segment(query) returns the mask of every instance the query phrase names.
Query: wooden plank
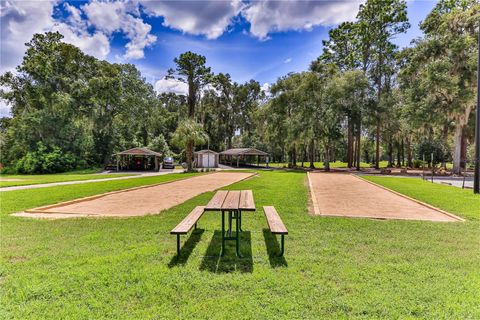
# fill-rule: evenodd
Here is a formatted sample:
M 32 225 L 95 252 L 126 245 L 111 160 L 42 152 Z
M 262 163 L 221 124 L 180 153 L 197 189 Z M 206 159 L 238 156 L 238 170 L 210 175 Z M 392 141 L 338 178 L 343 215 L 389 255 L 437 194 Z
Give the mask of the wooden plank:
M 265 214 L 270 229 L 273 234 L 288 234 L 288 231 L 282 221 L 276 210 L 273 206 L 265 206 L 263 207 Z
M 240 197 L 239 208 L 243 211 L 254 211 L 256 210 L 253 196 L 253 192 L 250 190 L 242 190 L 241 193 Z
M 183 219 L 171 232 L 171 234 L 186 234 L 200 218 L 204 212 L 205 207 L 203 206 L 197 206 L 190 212 L 188 216 Z
M 224 190 L 219 190 L 221 191 L 217 191 L 216 193 L 212 198 L 207 205 L 206 204 L 205 210 L 221 210 L 222 208 L 222 206 L 228 193 L 228 191 Z
M 229 191 L 222 206 L 222 210 L 238 210 L 239 206 L 240 196 L 240 191 Z

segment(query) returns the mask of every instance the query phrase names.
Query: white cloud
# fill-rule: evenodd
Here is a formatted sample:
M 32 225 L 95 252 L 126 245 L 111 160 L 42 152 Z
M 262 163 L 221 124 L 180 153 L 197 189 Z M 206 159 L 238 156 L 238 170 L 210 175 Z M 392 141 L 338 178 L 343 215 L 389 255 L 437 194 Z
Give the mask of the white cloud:
M 151 26 L 138 17 L 138 5 L 133 2 L 102 2 L 95 0 L 81 7 L 88 18 L 89 25 L 93 26 L 98 30 L 110 36 L 115 32 L 121 32 L 125 34 L 126 38 L 130 40 L 126 45 L 126 52 L 123 58 L 130 59 L 140 59 L 144 57 L 144 49 L 152 45 L 156 41 L 157 37 L 151 34 Z
M 188 85 L 185 83 L 175 79 L 166 79 L 166 78 L 157 81 L 154 86 L 155 91 L 158 93 L 174 93 L 180 95 L 187 95 L 188 93 Z
M 39 4 L 38 2 L 30 1 L 15 2 L 13 1 L 0 1 L 1 44 L 0 49 L 0 53 L 1 63 L 0 72 L 11 70 L 20 63 L 26 50 L 25 43 L 29 41 L 34 33 L 47 31 L 50 30 L 54 23 L 52 16 L 54 6 L 54 2 L 46 2 Z
M 204 35 L 209 39 L 216 39 L 224 33 L 232 22 L 232 19 L 239 14 L 244 5 L 240 0 L 222 1 L 147 1 L 140 1 L 146 13 L 152 16 L 163 17 L 165 26 L 182 31 L 182 32 L 194 35 Z
M 0 117 L 8 117 L 12 116 L 10 114 L 11 106 L 4 101 L 5 100 L 0 99 Z
M 283 1 L 268 0 L 251 2 L 242 12 L 246 20 L 250 22 L 250 33 L 254 36 L 263 40 L 268 39 L 268 35 L 273 32 L 279 32 L 291 30 L 311 30 L 314 26 L 323 25 L 335 25 L 345 21 L 353 20 L 357 14 L 359 5 L 362 1 L 354 1 L 350 0 L 342 1 L 317 1 L 313 0 L 297 1 Z
M 291 62 L 292 60 L 292 58 L 288 58 L 284 60 L 285 65 L 286 64 Z
M 69 15 L 65 22 L 55 21 L 52 16 L 58 1 L 1 1 L 0 6 L 1 30 L 1 39 L 2 43 L 0 50 L 1 65 L 0 72 L 11 71 L 18 65 L 19 65 L 26 50 L 25 43 L 29 42 L 35 33 L 41 33 L 49 31 L 58 31 L 64 35 L 64 41 L 72 44 L 82 49 L 87 53 L 102 59 L 106 58 L 110 50 L 110 44 L 108 39 L 104 34 L 97 32 L 92 34 L 88 33 L 86 23 L 82 20 L 80 10 L 65 3 L 65 10 Z
M 264 83 L 261 87 L 261 91 L 263 91 L 268 97 L 270 94 L 271 84 L 268 83 Z

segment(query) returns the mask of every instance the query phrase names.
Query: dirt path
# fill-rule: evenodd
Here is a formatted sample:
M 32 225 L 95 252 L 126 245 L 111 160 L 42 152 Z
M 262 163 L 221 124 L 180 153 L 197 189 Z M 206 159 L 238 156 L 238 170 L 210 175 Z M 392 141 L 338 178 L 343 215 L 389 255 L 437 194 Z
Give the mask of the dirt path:
M 309 178 L 313 207 L 316 207 L 315 214 L 330 216 L 359 217 L 386 219 L 422 220 L 437 221 L 457 221 L 461 220 L 433 208 L 428 207 L 417 202 L 401 196 L 349 174 L 327 173 L 309 173 Z
M 57 218 L 91 216 L 114 216 L 118 217 L 139 216 L 150 214 L 156 214 L 163 210 L 165 210 L 182 203 L 202 193 L 209 191 L 213 191 L 217 189 L 240 181 L 254 175 L 254 173 L 236 172 L 218 172 L 163 184 L 159 185 L 112 193 L 93 199 L 50 206 L 29 210 L 30 213 L 22 213 L 16 215 L 42 218 Z

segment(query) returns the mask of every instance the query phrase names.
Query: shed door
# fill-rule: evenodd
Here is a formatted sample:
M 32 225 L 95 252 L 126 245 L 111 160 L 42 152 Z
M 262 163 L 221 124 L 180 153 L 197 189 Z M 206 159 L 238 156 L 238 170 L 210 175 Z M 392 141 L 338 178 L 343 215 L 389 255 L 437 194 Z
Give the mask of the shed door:
M 206 167 L 212 168 L 215 167 L 215 154 L 208 153 L 204 159 L 204 161 L 203 166 Z

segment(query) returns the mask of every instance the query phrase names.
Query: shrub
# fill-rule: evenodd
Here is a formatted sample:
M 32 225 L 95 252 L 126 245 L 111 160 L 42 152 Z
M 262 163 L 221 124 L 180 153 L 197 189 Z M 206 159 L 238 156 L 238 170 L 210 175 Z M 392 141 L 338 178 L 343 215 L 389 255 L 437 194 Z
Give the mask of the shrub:
M 28 153 L 17 161 L 15 165 L 15 171 L 19 173 L 31 174 L 36 173 L 56 173 L 63 172 L 74 169 L 76 166 L 76 158 L 70 153 L 63 153 L 61 149 L 57 147 L 53 147 L 51 151 L 48 151 L 46 147 L 40 142 L 37 145 L 37 150 L 28 152 Z

